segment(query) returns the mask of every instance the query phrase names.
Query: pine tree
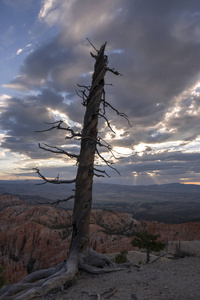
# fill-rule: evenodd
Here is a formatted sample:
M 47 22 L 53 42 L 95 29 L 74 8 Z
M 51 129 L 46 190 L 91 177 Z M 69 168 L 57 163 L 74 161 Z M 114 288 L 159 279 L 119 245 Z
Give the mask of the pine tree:
M 164 249 L 165 247 L 165 243 L 162 242 L 157 240 L 160 236 L 160 234 L 152 234 L 145 230 L 144 230 L 136 233 L 134 238 L 131 242 L 132 246 L 137 247 L 140 249 L 144 248 L 145 250 L 146 248 L 146 255 L 147 253 L 146 261 L 147 265 L 150 261 L 150 252 L 153 251 L 158 252 Z

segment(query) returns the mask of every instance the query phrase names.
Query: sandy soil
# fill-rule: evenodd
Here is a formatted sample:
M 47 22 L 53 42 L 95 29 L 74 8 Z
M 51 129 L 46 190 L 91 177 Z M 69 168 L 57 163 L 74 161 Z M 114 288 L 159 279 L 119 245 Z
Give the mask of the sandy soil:
M 42 298 L 45 300 L 87 300 L 104 299 L 141 300 L 200 300 L 200 241 L 196 241 L 192 242 L 181 242 L 181 249 L 192 253 L 196 253 L 197 257 L 187 257 L 175 260 L 163 258 L 153 263 L 154 264 L 143 265 L 139 268 L 132 267 L 129 269 L 117 272 L 98 275 L 92 275 L 84 272 L 80 272 L 67 289 L 62 291 L 57 290 Z M 145 254 L 140 252 L 131 251 L 127 256 L 129 260 L 137 263 L 140 261 L 145 260 Z M 169 248 L 174 249 L 174 243 L 169 245 Z M 108 256 L 114 257 L 115 253 Z

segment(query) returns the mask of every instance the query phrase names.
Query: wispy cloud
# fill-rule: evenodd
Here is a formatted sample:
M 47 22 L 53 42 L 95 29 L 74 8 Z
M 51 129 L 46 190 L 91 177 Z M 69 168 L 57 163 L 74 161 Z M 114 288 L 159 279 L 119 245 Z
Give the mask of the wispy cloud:
M 5 47 L 7 47 L 13 44 L 15 40 L 15 29 L 13 25 L 9 26 L 7 30 L 3 33 L 0 36 L 0 46 Z
M 17 50 L 16 55 L 18 55 L 27 48 L 31 47 L 32 45 L 33 44 L 28 44 L 23 48 L 21 48 Z
M 16 55 L 18 55 L 24 50 L 22 49 L 18 49 L 16 53 Z
M 48 23 L 50 25 L 52 25 L 58 20 L 59 16 L 59 9 L 57 9 L 57 7 L 61 2 L 62 1 L 54 0 L 43 0 L 41 9 L 38 15 L 38 19 L 41 21 Z M 71 0 L 70 0 L 67 2 L 71 2 Z

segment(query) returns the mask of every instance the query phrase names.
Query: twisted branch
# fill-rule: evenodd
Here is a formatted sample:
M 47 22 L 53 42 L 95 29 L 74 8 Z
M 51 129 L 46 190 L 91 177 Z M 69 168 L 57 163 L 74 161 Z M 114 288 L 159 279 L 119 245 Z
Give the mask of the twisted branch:
M 117 113 L 117 115 L 119 115 L 121 117 L 125 118 L 127 121 L 130 127 L 132 127 L 131 123 L 130 122 L 127 115 L 124 113 L 119 112 L 118 110 L 114 108 L 111 104 L 104 100 L 106 99 L 104 97 L 102 100 L 103 107 L 105 112 L 105 107 L 109 107 Z
M 45 132 L 50 131 L 54 129 L 65 129 L 61 127 L 61 124 L 64 122 L 61 120 L 53 122 L 43 122 L 48 125 L 54 125 L 52 127 L 44 130 L 39 130 L 34 132 Z M 56 124 L 58 125 L 55 125 Z
M 85 106 L 87 105 L 88 100 L 88 96 L 85 92 L 85 90 L 76 90 L 76 94 L 83 100 L 82 105 Z M 81 96 L 79 93 L 80 91 L 82 94 Z
M 90 87 L 92 87 L 90 85 L 86 86 L 85 85 L 81 85 L 77 83 L 77 86 L 83 88 L 88 89 L 86 90 L 90 91 Z
M 35 170 L 39 177 L 45 181 L 43 183 L 39 183 L 36 185 L 42 185 L 47 183 L 60 184 L 68 184 L 75 183 L 76 181 L 76 179 L 70 180 L 59 180 L 59 173 L 58 175 L 55 179 L 51 180 L 47 179 L 46 177 L 41 174 L 38 168 L 33 168 L 33 170 Z
M 111 178 L 106 172 L 105 170 L 101 170 L 96 168 L 92 168 L 97 172 L 99 172 L 105 174 L 107 177 Z M 100 175 L 93 174 L 95 175 L 99 177 L 100 177 L 100 176 Z M 103 176 L 104 177 L 106 176 L 102 175 L 101 176 L 102 177 Z
M 112 157 L 116 159 L 117 159 L 113 153 L 114 152 L 119 153 L 117 152 L 111 148 L 113 147 L 99 136 L 97 139 L 92 138 L 88 136 L 83 136 L 82 139 L 90 139 L 95 142 L 95 143 L 101 147 L 103 147 L 107 149 L 108 149 L 108 150 L 111 154 Z M 106 144 L 101 143 L 100 140 L 101 140 Z
M 48 147 L 52 149 L 50 149 L 46 148 L 41 146 L 40 142 L 38 145 L 40 149 L 42 149 L 46 151 L 48 151 L 52 153 L 60 154 L 64 154 L 71 158 L 76 158 L 77 160 L 79 159 L 79 155 L 73 154 L 66 151 L 57 147 L 51 146 L 44 143 L 43 144 Z M 51 150 L 53 149 L 57 149 L 55 150 Z
M 111 162 L 106 160 L 100 153 L 96 147 L 96 152 L 99 157 L 105 162 L 107 166 L 114 170 L 121 176 L 120 172 L 115 168 L 110 165 L 114 163 Z
M 45 132 L 50 131 L 54 129 L 69 131 L 71 134 L 71 136 L 67 136 L 66 139 L 70 139 L 76 137 L 82 137 L 82 134 L 80 133 L 75 133 L 73 129 L 69 127 L 64 127 L 60 126 L 65 122 L 61 120 L 58 121 L 56 121 L 51 123 L 45 122 L 45 124 L 52 125 L 53 125 L 53 126 L 49 128 L 44 130 L 36 131 L 37 132 Z
M 44 205 L 42 204 L 47 205 L 53 205 L 57 206 L 59 203 L 66 202 L 70 200 L 75 198 L 75 195 L 72 195 L 68 197 L 68 198 L 60 200 L 58 198 L 56 201 L 49 203 L 51 202 L 43 202 L 35 201 L 36 203 L 42 205 L 40 204 Z
M 97 48 L 93 45 L 89 39 L 90 38 L 86 38 L 86 39 L 89 43 L 95 50 L 98 54 L 99 50 L 97 50 Z
M 112 128 L 109 121 L 108 120 L 105 114 L 103 113 L 104 114 L 98 113 L 99 117 L 101 117 L 106 121 L 107 125 L 111 131 L 115 134 L 117 133 L 112 129 Z
M 116 75 L 124 76 L 122 74 L 117 71 L 113 68 L 113 69 L 107 67 L 106 70 Z

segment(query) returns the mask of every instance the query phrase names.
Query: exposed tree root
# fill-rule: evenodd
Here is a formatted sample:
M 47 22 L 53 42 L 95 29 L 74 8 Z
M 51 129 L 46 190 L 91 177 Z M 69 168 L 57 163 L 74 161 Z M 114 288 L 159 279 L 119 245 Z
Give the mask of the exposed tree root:
M 67 261 L 59 265 L 55 268 L 51 268 L 43 270 L 36 271 L 28 275 L 23 279 L 19 283 L 5 286 L 0 291 L 0 300 L 19 300 L 36 299 L 41 297 L 45 295 L 50 291 L 56 288 L 61 288 L 73 279 L 77 273 L 79 269 L 82 269 L 89 273 L 95 274 L 99 274 L 111 272 L 119 271 L 131 266 L 136 266 L 131 263 L 119 265 L 116 265 L 112 260 L 105 256 L 99 253 L 95 252 L 92 248 L 88 248 L 84 253 L 70 255 Z
M 162 253 L 157 257 L 150 261 L 149 263 L 153 263 L 166 255 L 172 254 L 171 255 L 173 254 L 170 252 L 164 252 Z

